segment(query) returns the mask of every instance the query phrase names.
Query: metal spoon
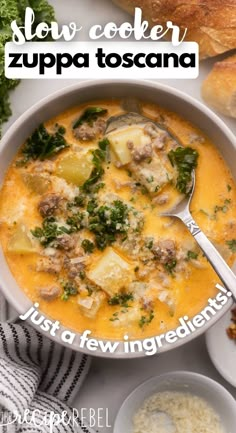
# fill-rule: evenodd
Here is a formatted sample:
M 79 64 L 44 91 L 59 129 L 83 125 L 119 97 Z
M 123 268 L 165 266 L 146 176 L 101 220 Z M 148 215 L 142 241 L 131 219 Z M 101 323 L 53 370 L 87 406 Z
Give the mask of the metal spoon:
M 163 214 L 165 216 L 175 217 L 180 219 L 186 226 L 204 253 L 208 260 L 211 265 L 221 280 L 228 291 L 232 292 L 234 298 L 236 301 L 236 276 L 233 271 L 232 271 L 218 251 L 203 232 L 201 230 L 191 215 L 189 207 L 194 193 L 195 185 L 195 173 L 193 170 L 192 177 L 192 188 L 191 193 L 189 197 L 185 197 L 176 207 L 172 209 L 167 213 Z
M 186 226 L 204 253 L 213 268 L 223 283 L 226 289 L 231 292 L 236 301 L 236 276 L 230 268 L 217 250 L 207 237 L 201 230 L 191 215 L 189 208 L 194 193 L 195 185 L 195 173 L 193 170 L 192 177 L 192 188 L 190 196 L 185 196 L 181 202 L 167 213 L 161 215 L 166 216 L 179 218 Z M 147 123 L 153 123 L 157 127 L 164 130 L 160 125 L 148 118 L 141 115 L 141 114 L 133 112 L 129 112 L 120 116 L 116 116 L 109 118 L 107 123 L 106 134 L 126 126 L 130 126 L 135 124 L 144 125 Z M 135 103 L 131 102 L 135 105 Z M 171 135 L 167 130 L 167 132 Z

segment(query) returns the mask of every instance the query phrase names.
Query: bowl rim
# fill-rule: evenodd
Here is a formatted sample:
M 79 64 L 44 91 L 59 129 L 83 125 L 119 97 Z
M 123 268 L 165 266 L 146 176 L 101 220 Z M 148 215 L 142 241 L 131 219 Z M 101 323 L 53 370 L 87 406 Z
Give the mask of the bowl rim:
M 223 330 L 224 328 L 225 335 L 224 337 L 228 344 L 235 350 L 235 341 L 228 338 L 226 331 L 227 326 L 231 323 L 231 315 L 229 310 L 226 315 L 222 317 L 217 322 L 214 326 L 207 330 L 205 334 L 205 339 L 207 351 L 210 358 L 213 364 L 216 369 L 225 380 L 231 385 L 236 388 L 236 378 L 231 374 L 231 370 L 228 369 L 226 365 L 222 364 L 219 359 L 215 355 L 214 347 L 215 337 L 215 333 L 219 325 Z M 224 350 L 225 355 L 229 355 L 234 356 L 234 354 L 230 354 L 228 350 Z M 228 321 L 226 325 L 225 321 L 226 317 Z M 217 336 L 218 339 L 218 333 Z
M 56 101 L 65 95 L 77 92 L 82 89 L 88 88 L 91 90 L 98 87 L 110 85 L 144 87 L 151 91 L 152 90 L 163 92 L 179 99 L 193 106 L 205 116 L 213 121 L 232 145 L 236 153 L 236 138 L 228 126 L 215 113 L 202 103 L 191 96 L 179 90 L 168 85 L 153 81 L 130 79 L 116 79 L 114 80 L 108 79 L 106 80 L 91 80 L 81 81 L 75 84 L 67 86 L 45 97 L 27 109 L 9 128 L 5 133 L 0 143 L 0 158 L 3 151 L 10 142 L 12 137 L 14 137 L 17 131 L 28 118 L 33 116 L 41 109 L 51 103 Z M 141 358 L 146 356 L 145 351 L 132 353 L 125 353 L 124 350 L 118 350 L 112 353 L 108 352 L 102 352 L 100 348 L 95 352 L 91 351 L 87 348 L 82 348 L 77 345 L 71 345 L 62 341 L 60 338 L 61 333 L 68 328 L 61 324 L 61 329 L 59 333 L 53 336 L 46 332 L 30 321 L 27 322 L 41 333 L 56 342 L 60 344 L 86 354 L 104 358 L 127 359 Z M 179 339 L 174 343 L 165 345 L 158 349 L 157 354 L 168 351 L 181 346 L 201 335 L 217 322 L 231 306 L 233 301 L 229 299 L 228 303 L 219 311 L 202 327 L 197 329 L 184 338 Z M 9 289 L 0 273 L 0 286 L 3 293 L 6 298 L 19 314 L 24 314 L 26 310 L 22 311 L 14 296 L 14 291 Z M 34 303 L 22 292 L 22 300 L 26 298 L 28 301 L 29 309 Z M 97 337 L 96 339 L 102 341 L 119 341 L 117 340 L 110 340 Z M 83 333 L 74 331 L 78 337 Z M 139 340 L 144 341 L 147 337 Z M 124 341 L 120 341 L 121 346 Z M 37 310 L 42 314 L 41 310 Z
M 137 393 L 141 392 L 143 388 L 149 385 L 153 385 L 153 383 L 157 383 L 157 387 L 162 381 L 166 381 L 174 379 L 175 382 L 180 383 L 183 381 L 187 381 L 186 385 L 188 385 L 188 381 L 192 379 L 197 382 L 204 384 L 205 383 L 210 388 L 220 395 L 220 399 L 227 403 L 228 407 L 230 407 L 232 411 L 235 415 L 235 422 L 236 420 L 236 402 L 234 398 L 230 392 L 221 384 L 215 380 L 207 376 L 200 373 L 195 372 L 186 370 L 177 370 L 168 372 L 158 375 L 150 377 L 142 382 L 133 389 L 125 399 L 119 409 L 115 419 L 114 424 L 113 433 L 121 433 L 118 429 L 117 424 L 119 421 L 120 417 L 127 413 L 125 409 L 130 400 L 132 400 Z M 150 395 L 143 398 L 143 402 L 154 394 L 150 389 Z M 204 399 L 210 404 L 211 404 L 210 400 Z M 160 392 L 157 389 L 156 392 Z M 123 410 L 124 414 L 122 415 Z

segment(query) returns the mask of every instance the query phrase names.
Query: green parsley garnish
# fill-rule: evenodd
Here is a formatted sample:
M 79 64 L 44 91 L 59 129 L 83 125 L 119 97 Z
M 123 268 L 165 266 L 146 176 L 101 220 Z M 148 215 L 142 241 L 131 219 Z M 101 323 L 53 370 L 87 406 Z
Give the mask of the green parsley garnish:
M 82 247 L 86 253 L 92 253 L 94 251 L 95 247 L 94 243 L 88 239 L 84 239 L 81 244 Z
M 188 261 L 192 260 L 196 260 L 198 257 L 198 253 L 197 253 L 193 251 L 189 250 L 187 253 L 187 256 L 185 260 Z
M 81 280 L 84 280 L 86 278 L 86 274 L 85 271 L 81 270 L 79 273 L 79 276 Z
M 228 246 L 232 251 L 234 254 L 236 251 L 236 239 L 233 239 L 226 242 L 226 243 Z
M 165 263 L 164 266 L 165 269 L 169 274 L 173 276 L 174 275 L 174 271 L 177 264 L 177 261 L 176 260 L 172 260 L 172 261 Z
M 33 230 L 31 230 L 32 235 L 36 238 L 38 239 L 42 246 L 46 247 L 55 243 L 54 247 L 57 247 L 56 242 L 57 237 L 61 235 L 67 233 L 68 235 L 68 230 L 66 227 L 58 225 L 55 218 L 53 217 L 48 217 L 43 220 L 42 227 L 37 227 Z
M 150 324 L 154 318 L 155 316 L 153 311 L 154 310 L 150 311 L 149 315 L 142 315 L 139 321 L 139 326 L 142 328 L 146 325 Z
M 95 286 L 91 284 L 88 284 L 87 283 L 86 288 L 88 292 L 88 296 L 91 296 L 96 289 L 96 287 Z
M 147 241 L 146 239 L 145 247 L 150 250 L 153 248 L 154 243 L 153 239 L 148 239 Z
M 91 232 L 95 234 L 95 242 L 98 249 L 103 250 L 105 249 L 107 245 L 111 245 L 115 241 L 117 236 L 121 234 L 125 234 L 127 230 L 127 220 L 129 212 L 128 206 L 120 200 L 116 200 L 109 204 L 98 207 L 95 200 L 91 200 L 88 204 L 87 210 L 89 214 L 89 223 L 88 228 Z
M 226 212 L 228 211 L 229 207 L 228 205 L 231 203 L 231 199 L 225 199 L 224 204 L 225 205 L 221 206 L 216 205 L 214 209 L 214 213 L 215 215 L 219 212 L 227 213 Z
M 115 312 L 109 320 L 112 322 L 119 320 L 118 314 L 120 313 L 116 312 Z
M 128 302 L 134 300 L 134 296 L 133 296 L 132 292 L 127 293 L 117 294 L 112 297 L 108 300 L 108 304 L 113 306 L 115 305 L 119 305 L 125 308 L 127 308 L 129 307 Z
M 76 286 L 69 282 L 67 282 L 63 284 L 63 287 L 64 291 L 61 297 L 62 300 L 66 301 L 68 300 L 70 296 L 76 296 L 78 293 L 78 288 Z
M 83 227 L 82 221 L 84 217 L 84 214 L 81 212 L 79 212 L 67 218 L 66 223 L 66 224 L 70 226 L 69 230 L 68 228 L 68 233 L 74 233 L 80 231 Z
M 86 196 L 82 194 L 79 194 L 81 195 L 75 197 L 73 201 L 68 203 L 67 206 L 68 209 L 70 209 L 74 207 L 84 207 L 86 203 Z

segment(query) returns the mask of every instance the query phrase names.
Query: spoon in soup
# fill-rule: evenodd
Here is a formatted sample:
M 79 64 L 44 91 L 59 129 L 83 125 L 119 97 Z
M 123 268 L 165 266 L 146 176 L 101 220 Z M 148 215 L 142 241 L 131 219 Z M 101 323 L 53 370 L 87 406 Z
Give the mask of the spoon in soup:
M 211 265 L 228 291 L 231 292 L 236 301 L 236 276 L 225 261 L 218 251 L 207 237 L 201 230 L 196 222 L 193 218 L 190 212 L 190 204 L 194 193 L 196 180 L 195 177 L 195 169 L 192 172 L 192 185 L 190 185 L 190 192 L 186 197 L 186 194 L 180 202 L 167 212 L 162 214 L 162 216 L 174 217 L 180 219 L 186 226 L 191 234 L 195 239 Z M 165 129 L 150 119 L 135 112 L 126 112 L 128 113 L 112 117 L 108 120 L 106 130 L 106 135 L 119 129 L 122 128 L 135 125 L 143 125 L 143 128 L 148 123 L 153 125 L 158 128 L 163 130 Z M 136 102 L 132 100 L 130 104 L 135 111 L 136 109 Z M 169 131 L 165 130 L 172 138 L 176 141 L 175 137 L 172 137 Z M 229 297 L 232 294 L 228 293 Z M 180 146 L 179 142 L 177 146 Z M 125 107 L 128 111 L 127 107 Z

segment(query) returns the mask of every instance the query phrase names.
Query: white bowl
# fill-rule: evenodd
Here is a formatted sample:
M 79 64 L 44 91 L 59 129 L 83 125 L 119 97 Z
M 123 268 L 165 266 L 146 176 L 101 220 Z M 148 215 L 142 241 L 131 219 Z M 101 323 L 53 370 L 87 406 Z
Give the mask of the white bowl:
M 232 385 L 236 388 L 236 371 L 235 367 L 236 363 L 236 344 L 235 340 L 231 340 L 228 336 L 226 330 L 231 323 L 231 318 L 232 314 L 229 310 L 216 324 L 207 331 L 206 336 L 206 343 L 208 352 L 211 359 L 214 365 L 221 375 Z
M 6 170 L 15 155 L 18 148 L 27 138 L 39 124 L 55 116 L 61 112 L 76 105 L 98 99 L 135 97 L 142 100 L 155 103 L 179 114 L 194 124 L 206 133 L 223 155 L 236 179 L 236 166 L 234 162 L 236 157 L 236 140 L 233 134 L 223 122 L 209 109 L 194 99 L 175 89 L 158 83 L 130 80 L 115 80 L 113 81 L 88 81 L 64 88 L 60 91 L 48 96 L 28 110 L 13 124 L 1 140 L 0 153 L 0 183 L 2 183 Z M 15 309 L 22 315 L 33 305 L 17 284 L 10 271 L 2 251 L 0 251 L 0 285 L 5 296 Z M 166 351 L 182 345 L 203 333 L 223 315 L 232 303 L 228 302 L 210 321 L 190 335 L 170 345 L 164 345 L 159 351 Z M 120 342 L 119 346 L 114 353 L 104 353 L 100 350 L 91 352 L 95 356 L 118 358 L 135 358 L 144 356 L 144 352 L 134 353 L 124 353 L 123 342 Z M 87 348 L 80 349 L 79 344 L 79 333 L 73 345 L 73 349 L 91 354 Z M 62 325 L 60 331 L 52 338 L 47 332 L 46 335 L 61 344 L 61 334 L 65 329 Z
M 133 433 L 133 418 L 135 414 L 142 405 L 145 400 L 158 392 L 169 391 L 186 392 L 197 396 L 206 400 L 219 416 L 226 433 L 235 433 L 236 429 L 236 402 L 230 393 L 222 386 L 218 383 L 207 377 L 196 373 L 183 371 L 176 371 L 151 378 L 140 385 L 126 398 L 119 411 L 115 421 L 113 433 Z

